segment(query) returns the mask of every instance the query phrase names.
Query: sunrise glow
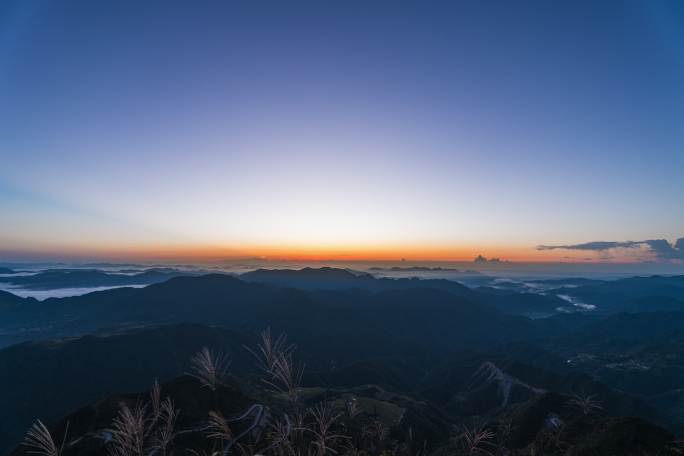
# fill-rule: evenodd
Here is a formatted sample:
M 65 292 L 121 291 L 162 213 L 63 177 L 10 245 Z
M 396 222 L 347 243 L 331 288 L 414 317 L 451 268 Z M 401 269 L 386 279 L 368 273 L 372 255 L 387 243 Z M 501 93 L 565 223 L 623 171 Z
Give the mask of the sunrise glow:
M 255 7 L 215 3 L 198 12 L 181 5 L 144 9 L 131 16 L 124 6 L 101 9 L 85 3 L 72 16 L 38 3 L 15 5 L 3 17 L 9 25 L 0 36 L 0 211 L 0 254 L 5 260 L 115 257 L 123 260 L 245 258 L 470 260 L 480 254 L 512 261 L 679 262 L 682 256 L 674 246 L 683 233 L 681 204 L 682 136 L 682 78 L 671 77 L 681 65 L 681 34 L 659 35 L 661 11 L 654 4 L 646 15 L 626 8 L 619 19 L 601 11 L 589 19 L 568 3 L 562 8 L 522 6 L 494 14 L 477 5 L 453 5 L 443 12 L 406 5 L 392 20 L 380 6 L 359 17 L 342 11 L 329 15 L 315 7 L 308 15 L 285 9 L 266 14 Z M 625 248 L 537 249 L 541 246 L 590 246 L 597 241 L 639 241 Z M 612 38 L 633 31 L 632 23 L 639 23 L 640 48 Z M 500 17 L 495 30 L 477 25 L 491 14 Z M 173 32 L 186 17 L 196 17 L 184 34 Z M 662 240 L 674 250 L 658 252 L 652 240 Z M 544 27 L 562 17 L 567 28 Z

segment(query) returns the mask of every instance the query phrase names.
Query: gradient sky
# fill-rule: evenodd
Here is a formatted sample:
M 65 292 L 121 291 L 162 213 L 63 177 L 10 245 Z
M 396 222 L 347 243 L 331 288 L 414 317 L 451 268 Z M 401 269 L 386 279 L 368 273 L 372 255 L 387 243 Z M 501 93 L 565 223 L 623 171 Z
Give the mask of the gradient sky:
M 465 259 L 478 253 L 515 259 L 614 258 L 648 259 L 649 243 L 617 252 L 534 248 L 539 245 L 573 245 L 598 241 L 675 240 L 684 235 L 684 2 L 643 1 L 303 2 L 148 1 L 7 1 L 0 2 L 0 258 L 74 257 L 271 256 Z

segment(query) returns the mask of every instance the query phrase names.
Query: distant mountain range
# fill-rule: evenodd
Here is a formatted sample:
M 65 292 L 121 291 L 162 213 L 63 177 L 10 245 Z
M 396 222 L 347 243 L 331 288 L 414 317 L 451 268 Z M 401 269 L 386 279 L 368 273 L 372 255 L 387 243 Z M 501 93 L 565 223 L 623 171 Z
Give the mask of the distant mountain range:
M 162 282 L 178 276 L 199 275 L 195 273 L 168 269 L 151 269 L 140 272 L 126 273 L 84 269 L 49 269 L 29 275 L 22 275 L 16 274 L 0 278 L 0 282 L 6 283 L 13 287 L 32 290 L 40 290 L 70 288 L 111 287 L 138 285 L 147 285 Z M 7 270 L 6 274 L 14 274 L 13 270 Z
M 175 322 L 218 323 L 233 327 L 257 329 L 265 323 L 287 326 L 324 324 L 328 330 L 347 324 L 374 334 L 388 326 L 388 317 L 400 326 L 410 327 L 410 332 L 401 337 L 438 345 L 469 341 L 479 343 L 504 340 L 522 334 L 527 338 L 544 336 L 551 323 L 533 324 L 523 316 L 540 317 L 558 314 L 559 310 L 583 311 L 560 297 L 568 295 L 594 303 L 597 315 L 631 311 L 681 311 L 680 300 L 684 291 L 682 276 L 639 278 L 602 282 L 572 287 L 563 284 L 540 293 L 520 292 L 490 287 L 470 288 L 450 280 L 407 278 L 398 279 L 376 278 L 369 274 L 331 268 L 297 270 L 258 270 L 235 277 L 219 274 L 200 276 L 176 276 L 177 271 L 150 271 L 129 276 L 121 275 L 105 280 L 168 280 L 140 289 L 120 288 L 67 298 L 52 298 L 40 301 L 30 298 L 20 298 L 8 292 L 0 292 L 0 345 L 35 339 L 83 334 L 108 326 L 170 323 Z M 34 276 L 17 277 L 45 283 L 52 277 L 74 276 L 74 284 L 86 276 L 101 277 L 101 273 L 79 272 L 40 273 L 40 281 Z M 474 328 L 488 328 L 490 332 L 486 337 Z M 476 326 L 469 326 L 470 321 L 478 322 Z M 436 330 L 446 324 L 442 332 Z
M 606 281 L 576 279 L 534 282 L 543 290 L 537 293 L 506 287 L 468 287 L 446 279 L 377 278 L 368 273 L 332 268 L 295 270 L 258 270 L 235 277 L 224 274 L 173 276 L 178 271 L 149 271 L 148 278 L 173 277 L 141 288 L 117 288 L 73 297 L 38 300 L 0 291 L 0 366 L 0 451 L 13 447 L 34 418 L 43 418 L 58 429 L 67 422 L 60 419 L 80 407 L 86 408 L 68 417 L 78 432 L 97 434 L 97 428 L 112 418 L 117 401 L 126 400 L 127 393 L 145 390 L 156 377 L 177 395 L 191 418 L 208 413 L 201 401 L 194 405 L 189 397 L 201 395 L 183 374 L 191 370 L 190 357 L 204 346 L 230 354 L 233 386 L 224 392 L 242 404 L 261 402 L 275 412 L 283 409 L 280 399 L 257 387 L 258 370 L 244 346 L 255 346 L 259 331 L 270 326 L 275 334 L 285 331 L 297 345 L 298 358 L 306 364 L 303 386 L 308 405 L 327 398 L 361 397 L 368 407 L 380 407 L 399 440 L 405 438 L 408 427 L 444 449 L 450 444 L 446 434 L 451 425 L 483 420 L 493 426 L 508 419 L 520 426 L 511 437 L 516 449 L 539 443 L 549 422 L 562 421 L 574 448 L 629 448 L 630 428 L 651 435 L 643 448 L 664 448 L 672 443 L 672 432 L 684 435 L 684 417 L 680 412 L 684 399 L 684 307 L 679 306 L 683 278 L 659 276 Z M 600 414 L 589 422 L 566 407 L 580 393 L 600 403 Z M 596 310 L 565 313 L 557 309 L 572 306 L 563 294 L 596 306 Z M 643 421 L 623 416 L 637 416 L 665 427 L 667 431 Z M 608 432 L 615 438 L 604 440 L 600 432 Z
M 372 267 L 367 270 L 372 271 L 381 271 L 404 272 L 452 272 L 467 275 L 482 275 L 482 273 L 474 270 L 465 270 L 453 268 L 436 267 L 412 266 L 410 267 L 392 267 L 388 268 L 378 267 Z
M 611 281 L 593 281 L 569 287 L 567 283 L 554 290 L 555 294 L 573 296 L 579 301 L 594 306 L 601 312 L 643 312 L 661 310 L 674 310 L 681 309 L 684 304 L 684 276 L 651 276 L 647 277 L 634 277 Z
M 323 290 L 304 290 L 251 282 L 224 275 L 208 275 L 197 277 L 179 277 L 140 289 L 120 288 L 75 297 L 17 301 L 15 297 L 2 294 L 9 299 L 0 301 L 1 340 L 4 344 L 26 340 L 86 333 L 106 327 L 131 326 L 185 322 L 222 325 L 229 328 L 257 330 L 268 324 L 287 331 L 297 331 L 305 327 L 311 340 L 325 339 L 328 344 L 335 344 L 334 334 L 355 328 L 360 340 L 379 339 L 377 347 L 390 343 L 427 345 L 443 346 L 457 342 L 492 343 L 534 331 L 534 327 L 526 319 L 501 313 L 472 299 L 477 294 L 455 282 L 435 281 L 431 287 L 419 280 L 379 280 L 363 277 L 359 279 L 374 284 L 387 284 L 373 292 L 361 289 Z M 346 352 L 348 347 L 338 347 Z

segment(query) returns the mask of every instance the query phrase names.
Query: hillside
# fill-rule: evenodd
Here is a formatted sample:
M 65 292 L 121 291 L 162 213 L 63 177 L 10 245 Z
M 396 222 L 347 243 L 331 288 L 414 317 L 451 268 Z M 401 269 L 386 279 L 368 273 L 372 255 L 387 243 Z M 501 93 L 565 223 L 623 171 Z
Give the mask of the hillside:
M 650 452 L 675 455 L 673 435 L 643 419 L 615 416 L 605 398 L 621 396 L 605 388 L 604 394 L 588 396 L 586 406 L 573 395 L 562 395 L 528 384 L 488 360 L 466 375 L 467 384 L 452 390 L 460 398 L 459 413 L 452 414 L 442 401 L 433 401 L 417 392 L 397 392 L 381 384 L 358 383 L 345 372 L 346 385 L 328 386 L 308 382 L 321 377 L 316 373 L 300 384 L 298 377 L 280 377 L 277 365 L 260 370 L 258 361 L 237 345 L 240 338 L 220 330 L 181 326 L 96 338 L 90 337 L 58 344 L 24 344 L 14 349 L 22 358 L 35 351 L 34 361 L 44 362 L 46 351 L 53 350 L 58 354 L 46 358 L 64 365 L 67 359 L 90 361 L 95 353 L 98 361 L 81 374 L 75 371 L 72 381 L 80 378 L 92 385 L 79 404 L 61 404 L 62 408 L 78 409 L 61 419 L 50 417 L 40 397 L 35 398 L 36 412 L 48 421 L 52 439 L 64 438 L 64 455 L 107 455 L 116 450 L 140 431 L 139 443 L 150 450 L 163 443 L 163 451 L 187 453 L 220 449 L 225 452 L 232 447 L 262 454 L 276 454 L 285 449 L 308 451 L 323 443 L 331 453 L 354 448 L 368 453 L 408 455 L 418 451 L 440 454 L 467 454 L 467 433 L 490 432 L 478 448 L 499 448 L 507 454 L 522 456 L 536 450 L 550 455 L 573 454 L 608 454 L 602 451 L 616 451 L 625 455 L 639 455 Z M 57 381 L 26 385 L 26 391 L 40 391 L 47 397 L 54 391 L 68 391 L 72 399 L 85 384 L 77 382 L 66 388 L 58 379 L 73 368 L 59 367 Z M 260 353 L 286 354 L 290 366 L 298 365 L 299 354 L 270 338 L 262 340 L 262 348 L 273 347 Z M 178 373 L 150 391 L 138 385 L 156 371 L 169 373 L 175 369 Z M 197 343 L 212 343 L 212 349 L 199 348 L 205 359 L 198 365 L 196 353 L 181 359 Z M 16 441 L 20 434 L 13 429 L 5 429 L 4 441 Z M 233 362 L 227 371 L 221 353 L 229 353 Z M 156 360 L 142 369 L 134 367 L 142 359 Z M 29 454 L 26 446 L 15 447 L 13 455 Z M 331 379 L 339 374 L 337 369 L 327 370 Z M 149 346 L 140 354 L 129 351 L 141 349 L 143 343 Z M 180 346 L 173 342 L 183 339 L 187 342 Z M 29 396 L 16 400 L 23 405 Z M 103 399 L 86 399 L 87 394 Z M 0 358 L 10 349 L 0 350 Z M 630 414 L 638 409 L 623 409 Z M 129 427 L 138 421 L 140 427 Z M 167 353 L 160 347 L 167 344 Z M 248 342 L 254 348 L 255 339 Z

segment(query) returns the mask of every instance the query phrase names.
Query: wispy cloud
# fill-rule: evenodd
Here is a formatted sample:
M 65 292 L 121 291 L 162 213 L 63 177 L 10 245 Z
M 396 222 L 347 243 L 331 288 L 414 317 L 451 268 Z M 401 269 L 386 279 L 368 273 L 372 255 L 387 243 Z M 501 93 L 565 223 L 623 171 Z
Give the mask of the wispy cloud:
M 555 245 L 541 245 L 537 246 L 537 250 L 567 250 L 590 251 L 606 253 L 612 250 L 621 249 L 636 249 L 647 248 L 658 260 L 684 260 L 684 238 L 679 238 L 674 244 L 664 239 L 653 239 L 637 241 L 595 241 L 577 244 Z

